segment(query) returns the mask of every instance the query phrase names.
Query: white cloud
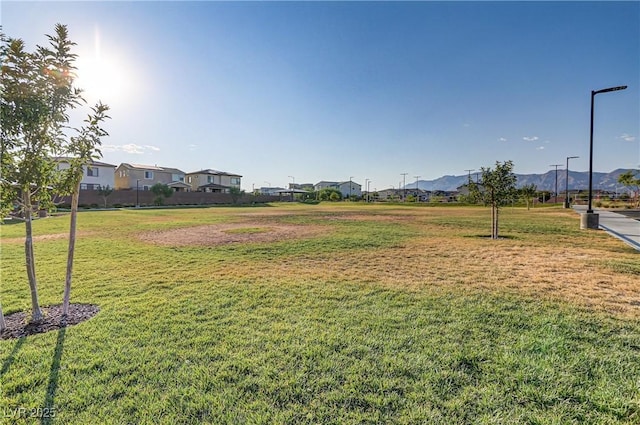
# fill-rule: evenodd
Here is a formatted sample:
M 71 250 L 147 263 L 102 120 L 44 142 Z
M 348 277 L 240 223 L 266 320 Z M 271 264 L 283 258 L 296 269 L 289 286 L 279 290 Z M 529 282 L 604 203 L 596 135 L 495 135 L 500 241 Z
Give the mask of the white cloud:
M 148 150 L 156 151 L 160 151 L 160 148 L 154 146 L 148 145 L 141 146 L 136 144 L 130 143 L 131 144 L 115 145 L 102 145 L 102 152 L 123 152 L 131 154 L 144 154 Z
M 523 137 L 523 140 L 526 141 L 536 141 L 540 138 L 536 136 L 531 136 L 533 137 Z
M 543 150 L 546 148 L 544 146 L 540 146 L 535 149 L 537 150 Z
M 626 133 L 623 133 L 619 138 L 623 140 L 628 142 L 632 142 L 636 140 L 635 136 L 632 136 Z
M 198 145 L 193 144 L 189 144 L 188 147 L 189 150 L 192 151 L 196 150 L 197 146 Z
M 502 137 L 501 137 L 497 140 L 501 142 L 506 142 L 507 140 L 506 138 Z

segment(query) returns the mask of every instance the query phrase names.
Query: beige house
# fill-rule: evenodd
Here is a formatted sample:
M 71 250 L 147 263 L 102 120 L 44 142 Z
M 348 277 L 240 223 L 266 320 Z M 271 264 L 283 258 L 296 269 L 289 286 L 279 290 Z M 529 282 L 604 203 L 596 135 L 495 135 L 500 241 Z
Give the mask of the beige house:
M 172 168 L 138 164 L 122 163 L 115 169 L 115 188 L 118 190 L 134 189 L 141 190 L 148 190 L 154 185 L 158 183 L 165 184 L 173 188 L 177 191 L 189 191 L 190 186 L 185 183 L 185 173 L 178 169 Z
M 206 169 L 186 174 L 185 177 L 185 182 L 190 185 L 192 191 L 211 192 L 228 193 L 230 188 L 234 187 L 240 189 L 241 183 L 241 175 L 210 169 Z

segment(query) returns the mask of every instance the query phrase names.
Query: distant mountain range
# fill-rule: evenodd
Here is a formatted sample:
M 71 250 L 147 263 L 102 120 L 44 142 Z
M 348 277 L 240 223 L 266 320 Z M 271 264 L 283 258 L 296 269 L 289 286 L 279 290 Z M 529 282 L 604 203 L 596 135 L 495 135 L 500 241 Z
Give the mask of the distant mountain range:
M 418 180 L 417 184 L 419 189 L 430 191 L 438 190 L 447 191 L 454 191 L 460 186 L 468 183 L 468 174 L 457 176 L 447 175 L 434 180 Z M 538 190 L 555 191 L 556 171 L 551 170 L 543 174 L 516 174 L 517 178 L 517 186 L 521 187 L 525 185 L 534 184 Z M 619 175 L 630 170 L 626 169 L 618 169 L 608 173 L 596 172 L 593 173 L 593 190 L 599 190 L 616 191 L 616 187 L 622 191 L 622 187 L 617 181 Z M 569 181 L 569 190 L 588 189 L 589 175 L 588 171 L 583 172 L 570 170 L 568 179 Z M 558 169 L 557 176 L 558 192 L 562 193 L 565 189 L 565 181 L 566 171 Z M 417 187 L 415 182 L 404 186 L 408 189 Z M 471 173 L 471 178 L 475 181 L 476 177 L 475 173 Z

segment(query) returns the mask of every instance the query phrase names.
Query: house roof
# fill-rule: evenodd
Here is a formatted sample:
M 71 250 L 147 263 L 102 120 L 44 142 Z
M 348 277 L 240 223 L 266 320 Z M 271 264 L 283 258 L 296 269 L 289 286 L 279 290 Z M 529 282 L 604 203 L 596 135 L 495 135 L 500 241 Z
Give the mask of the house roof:
M 175 181 L 168 184 L 166 184 L 170 187 L 180 187 L 189 188 L 192 186 L 188 184 L 180 181 Z
M 233 173 L 211 169 L 206 169 L 202 170 L 188 173 L 186 173 L 190 175 L 197 174 L 218 175 L 232 176 L 237 177 L 242 177 L 241 175 Z
M 120 166 L 124 166 L 128 168 L 144 170 L 159 171 L 178 174 L 185 174 L 184 172 L 178 169 L 174 168 L 162 167 L 155 165 L 136 164 L 128 163 L 121 163 Z
M 221 189 L 230 189 L 230 187 L 213 183 L 209 183 L 204 185 L 198 186 L 198 189 L 202 188 Z
M 95 166 L 112 167 L 116 168 L 117 166 L 115 165 L 102 162 L 94 160 L 90 162 L 90 165 Z M 75 158 L 71 157 L 54 157 L 53 159 L 54 161 L 63 162 L 67 162 Z
M 170 168 L 162 167 L 163 169 L 163 171 L 170 172 L 173 174 L 184 174 L 186 173 L 178 169 L 174 168 Z

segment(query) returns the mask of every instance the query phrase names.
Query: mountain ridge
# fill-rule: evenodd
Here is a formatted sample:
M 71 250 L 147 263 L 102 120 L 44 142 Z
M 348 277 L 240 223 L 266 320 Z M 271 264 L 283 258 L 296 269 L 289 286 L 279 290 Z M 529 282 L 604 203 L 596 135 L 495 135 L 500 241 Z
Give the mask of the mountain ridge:
M 417 184 L 419 189 L 429 191 L 439 190 L 444 191 L 455 191 L 458 187 L 467 183 L 469 178 L 468 174 L 461 175 L 445 175 L 436 179 L 430 180 L 418 180 Z M 516 186 L 521 187 L 525 185 L 533 184 L 540 190 L 555 192 L 556 182 L 556 170 L 551 170 L 543 174 L 516 174 L 517 180 Z M 594 190 L 603 190 L 612 191 L 621 190 L 625 187 L 616 182 L 619 175 L 630 170 L 640 172 L 640 170 L 634 169 L 617 169 L 607 173 L 603 172 L 592 172 L 593 181 L 592 185 Z M 570 171 L 568 189 L 571 190 L 588 190 L 589 175 L 588 171 Z M 558 192 L 561 193 L 565 190 L 566 174 L 565 170 L 558 170 L 557 175 L 557 184 Z M 416 183 L 415 182 L 405 185 L 405 189 L 412 189 L 416 187 Z M 472 172 L 471 177 L 474 182 L 476 179 L 476 174 Z M 477 177 L 480 178 L 480 172 Z

